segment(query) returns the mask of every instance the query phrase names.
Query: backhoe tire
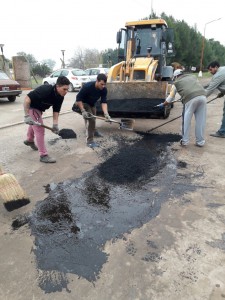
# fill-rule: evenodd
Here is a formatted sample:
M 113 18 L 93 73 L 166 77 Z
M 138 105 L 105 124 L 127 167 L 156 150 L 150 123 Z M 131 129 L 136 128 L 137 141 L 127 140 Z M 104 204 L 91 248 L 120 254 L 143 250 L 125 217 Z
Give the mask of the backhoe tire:
M 170 113 L 171 107 L 165 107 L 164 109 L 163 118 L 165 119 L 169 117 Z

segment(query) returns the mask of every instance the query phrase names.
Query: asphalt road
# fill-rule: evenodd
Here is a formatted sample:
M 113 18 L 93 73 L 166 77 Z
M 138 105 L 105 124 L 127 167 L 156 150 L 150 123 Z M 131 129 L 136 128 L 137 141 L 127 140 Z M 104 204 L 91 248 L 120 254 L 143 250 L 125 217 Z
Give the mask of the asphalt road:
M 225 220 L 224 139 L 213 138 L 208 135 L 218 129 L 222 116 L 223 100 L 219 99 L 208 104 L 208 110 L 206 132 L 206 144 L 203 148 L 195 147 L 194 126 L 192 128 L 190 146 L 182 148 L 175 137 L 180 133 L 181 119 L 177 119 L 143 136 L 139 135 L 180 115 L 182 108 L 181 103 L 176 103 L 168 120 L 136 120 L 133 132 L 120 130 L 115 126 L 99 120 L 98 125 L 104 137 L 99 139 L 100 148 L 93 150 L 86 147 L 83 117 L 77 114 L 71 113 L 60 115 L 60 127 L 71 128 L 77 133 L 77 139 L 66 140 L 56 139 L 51 131 L 46 131 L 46 142 L 50 154 L 56 157 L 58 163 L 50 165 L 40 163 L 37 151 L 33 151 L 23 144 L 26 133 L 26 124 L 0 129 L 0 162 L 6 172 L 13 173 L 30 198 L 31 203 L 13 212 L 7 212 L 2 203 L 0 207 L 0 299 L 15 300 L 72 300 L 162 300 L 166 299 L 199 300 L 216 300 L 225 298 Z M 3 125 L 23 121 L 22 96 L 14 103 L 0 103 L 1 116 L 4 115 Z M 65 101 L 65 110 L 70 110 L 74 99 L 73 95 Z M 14 221 L 23 220 L 26 215 L 29 221 L 13 227 Z M 51 122 L 50 118 L 45 121 Z

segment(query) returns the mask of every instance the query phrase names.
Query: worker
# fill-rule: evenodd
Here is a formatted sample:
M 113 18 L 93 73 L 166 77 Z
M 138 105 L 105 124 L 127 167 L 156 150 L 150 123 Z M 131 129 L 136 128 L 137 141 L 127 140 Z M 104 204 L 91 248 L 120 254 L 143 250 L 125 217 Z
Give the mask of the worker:
M 183 70 L 184 69 L 182 65 L 181 64 L 177 62 L 172 62 L 174 63 L 171 63 L 172 68 L 173 66 L 173 71 L 177 70 L 178 69 L 182 69 Z
M 100 73 L 97 77 L 96 81 L 87 82 L 80 90 L 76 97 L 76 101 L 72 109 L 72 110 L 77 112 L 77 107 L 79 108 L 85 121 L 86 132 L 87 136 L 86 142 L 88 147 L 92 148 L 99 147 L 99 144 L 94 142 L 94 136 L 98 137 L 102 136 L 96 129 L 96 118 L 89 114 L 96 115 L 96 103 L 99 98 L 101 98 L 101 104 L 102 110 L 106 119 L 106 121 L 110 121 L 110 117 L 108 112 L 107 99 L 107 90 L 106 86 L 107 78 L 105 74 Z
M 52 106 L 53 110 L 53 125 L 52 129 L 54 133 L 59 133 L 58 121 L 59 115 L 64 98 L 67 93 L 69 88 L 70 82 L 68 78 L 64 76 L 59 76 L 54 86 L 50 85 L 42 85 L 27 94 L 24 101 L 24 111 L 25 113 L 24 122 L 29 125 L 27 133 L 27 140 L 24 141 L 24 144 L 31 147 L 34 150 L 38 150 L 40 154 L 40 161 L 44 163 L 55 163 L 56 159 L 49 156 L 45 145 L 44 138 L 44 128 L 37 124 L 43 124 L 42 115 L 44 111 Z M 34 142 L 34 138 L 36 138 L 36 145 Z
M 205 142 L 204 136 L 206 120 L 206 93 L 203 87 L 198 81 L 196 76 L 183 73 L 183 69 L 176 69 L 174 72 L 174 82 L 169 95 L 166 99 L 165 102 L 160 104 L 161 108 L 175 100 L 175 96 L 177 92 L 181 95 L 183 105 L 182 122 L 182 138 L 180 142 L 180 146 L 186 146 L 189 144 L 189 140 L 191 125 L 191 120 L 194 113 L 195 117 L 195 133 L 196 141 L 195 145 L 200 147 L 204 146 Z
M 225 92 L 225 67 L 220 67 L 220 64 L 216 61 L 214 61 L 210 63 L 207 68 L 209 71 L 213 76 L 209 84 L 206 88 L 206 96 L 208 97 L 214 90 L 218 89 L 220 92 L 217 97 L 219 98 L 224 96 Z M 224 101 L 223 114 L 222 120 L 220 128 L 217 132 L 210 134 L 210 136 L 222 138 L 225 138 L 225 103 Z

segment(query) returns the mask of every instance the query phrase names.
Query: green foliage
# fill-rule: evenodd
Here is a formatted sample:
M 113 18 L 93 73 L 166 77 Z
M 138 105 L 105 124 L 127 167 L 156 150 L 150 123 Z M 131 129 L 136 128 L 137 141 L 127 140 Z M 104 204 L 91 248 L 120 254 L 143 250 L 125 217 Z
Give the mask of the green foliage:
M 37 63 L 32 69 L 33 74 L 42 77 L 42 78 L 51 73 L 51 69 L 45 64 L 43 64 Z
M 101 54 L 102 54 L 102 58 L 103 64 L 105 67 L 110 67 L 118 62 L 118 50 L 116 49 L 112 50 L 114 49 L 106 49 L 108 50 L 104 50 Z
M 207 66 L 211 61 L 216 60 L 222 65 L 225 65 L 225 47 L 213 39 L 205 39 L 196 27 L 191 27 L 183 20 L 177 20 L 172 16 L 167 16 L 164 12 L 159 16 L 153 11 L 150 16 L 142 19 L 159 18 L 165 19 L 169 27 L 174 29 L 175 56 L 167 60 L 167 64 L 170 64 L 175 61 L 178 62 L 184 66 L 186 70 L 190 70 L 192 66 L 196 67 L 198 73 L 200 66 L 201 54 L 203 48 L 203 70 L 207 68 Z M 104 67 L 110 67 L 118 62 L 118 49 L 106 49 L 102 51 L 98 51 L 97 49 L 83 49 L 79 47 L 75 51 L 74 56 L 69 61 L 66 67 L 71 67 L 84 69 L 94 67 L 101 65 Z M 18 52 L 17 55 L 23 55 L 31 65 L 31 71 L 35 75 L 43 76 L 44 77 L 52 71 L 56 62 L 50 59 L 45 59 L 39 64 L 32 54 L 27 54 L 24 52 Z M 121 27 L 125 26 L 121 23 Z
M 18 52 L 17 55 L 20 56 L 24 56 L 29 63 L 31 67 L 35 66 L 38 62 L 37 61 L 33 55 L 31 54 L 27 54 L 24 52 Z
M 55 61 L 50 59 L 46 59 L 41 62 L 43 63 L 39 63 L 32 54 L 28 54 L 24 52 L 18 52 L 17 55 L 20 56 L 24 56 L 30 66 L 30 68 L 32 75 L 36 75 L 42 77 L 42 78 L 47 76 L 46 75 L 50 74 L 53 69 L 55 65 Z
M 54 60 L 50 59 L 45 59 L 41 61 L 41 64 L 44 64 L 46 65 L 50 68 L 51 72 L 54 68 L 56 64 L 56 62 Z
M 220 65 L 225 65 L 225 47 L 218 42 L 213 39 L 208 40 L 203 37 L 201 33 L 197 30 L 196 26 L 191 27 L 183 20 L 177 20 L 172 16 L 167 16 L 164 12 L 159 16 L 153 11 L 150 16 L 142 19 L 159 18 L 165 19 L 167 23 L 169 28 L 173 28 L 174 32 L 175 52 L 175 57 L 168 59 L 167 64 L 170 64 L 174 61 L 178 62 L 185 67 L 186 70 L 190 70 L 192 66 L 196 67 L 197 73 L 200 68 L 200 63 L 202 50 L 203 48 L 203 70 L 207 68 L 208 64 L 212 61 L 215 60 L 219 61 Z M 102 59 L 104 66 L 108 64 L 113 65 L 118 62 L 118 58 L 117 49 L 107 49 L 102 52 Z M 202 43 L 204 38 L 204 44 Z
M 173 56 L 173 60 L 181 63 L 188 70 L 193 66 L 197 67 L 198 72 L 200 67 L 201 53 L 203 47 L 203 69 L 206 69 L 208 65 L 211 61 L 215 60 L 219 61 L 220 65 L 225 65 L 225 47 L 218 42 L 213 39 L 205 39 L 203 44 L 203 37 L 200 32 L 199 33 L 195 27 L 191 27 L 183 20 L 176 20 L 171 16 L 167 16 L 164 12 L 160 17 L 166 20 L 168 26 L 174 29 L 175 43 L 175 49 L 176 53 L 174 58 Z
M 108 49 L 101 52 L 100 52 L 96 49 L 85 49 L 77 48 L 77 49 L 74 54 L 74 57 L 69 60 L 69 67 L 85 69 L 95 67 L 99 67 L 97 66 L 102 65 L 104 67 L 110 67 L 115 64 L 117 63 L 117 49 Z

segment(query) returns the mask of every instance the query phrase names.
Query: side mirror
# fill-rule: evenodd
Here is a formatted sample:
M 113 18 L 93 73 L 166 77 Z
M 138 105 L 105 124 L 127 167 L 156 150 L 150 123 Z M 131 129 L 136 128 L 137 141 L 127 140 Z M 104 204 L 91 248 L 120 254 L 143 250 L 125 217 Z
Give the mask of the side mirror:
M 122 40 L 122 32 L 120 31 L 118 32 L 117 33 L 116 40 L 117 44 L 120 44 Z
M 150 54 L 152 50 L 152 47 L 147 47 L 147 53 Z

